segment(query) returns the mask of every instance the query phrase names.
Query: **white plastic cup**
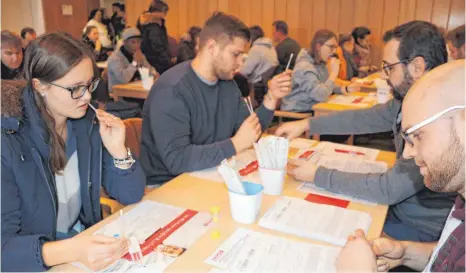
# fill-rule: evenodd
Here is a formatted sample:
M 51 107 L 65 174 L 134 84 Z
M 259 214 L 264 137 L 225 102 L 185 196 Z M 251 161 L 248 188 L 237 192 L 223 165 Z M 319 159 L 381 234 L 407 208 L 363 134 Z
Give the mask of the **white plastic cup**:
M 377 88 L 377 100 L 379 104 L 384 103 L 385 103 L 390 100 L 390 89 L 388 88 Z
M 262 168 L 260 166 L 259 170 L 259 174 L 261 182 L 264 187 L 264 193 L 268 195 L 281 195 L 283 191 L 285 179 L 285 170 L 281 170 Z
M 150 90 L 154 82 L 154 81 L 153 77 L 143 77 L 142 82 L 143 88 L 146 90 Z
M 255 222 L 259 214 L 262 200 L 263 190 L 264 189 L 262 185 L 248 182 L 243 182 L 247 195 L 245 195 L 229 191 L 230 206 L 232 217 L 236 222 L 243 224 L 251 224 Z

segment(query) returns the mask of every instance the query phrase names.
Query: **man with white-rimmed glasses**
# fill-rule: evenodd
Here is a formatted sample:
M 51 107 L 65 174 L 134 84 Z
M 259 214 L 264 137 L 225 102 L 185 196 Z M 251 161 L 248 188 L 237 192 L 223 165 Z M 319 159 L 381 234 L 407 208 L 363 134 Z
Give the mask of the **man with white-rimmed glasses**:
M 407 241 L 397 241 L 384 238 L 380 238 L 370 242 L 366 240 L 362 231 L 357 231 L 355 235 L 350 237 L 347 244 L 341 253 L 338 262 L 338 271 L 359 271 L 372 272 L 376 270 L 382 272 L 400 265 L 408 266 L 416 271 L 437 272 L 465 272 L 465 210 L 464 206 L 465 180 L 465 61 L 461 60 L 441 66 L 425 76 L 412 87 L 405 99 L 403 106 L 402 137 L 407 141 L 402 156 L 406 158 L 413 158 L 420 169 L 426 187 L 436 192 L 457 192 L 458 196 L 444 227 L 439 241 L 434 243 L 422 243 Z

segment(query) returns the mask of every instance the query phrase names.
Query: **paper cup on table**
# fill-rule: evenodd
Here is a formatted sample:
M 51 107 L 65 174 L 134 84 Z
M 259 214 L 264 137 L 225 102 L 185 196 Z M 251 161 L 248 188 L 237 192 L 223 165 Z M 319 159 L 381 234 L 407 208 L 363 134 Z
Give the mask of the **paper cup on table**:
M 154 82 L 153 77 L 148 77 L 144 78 L 143 76 L 142 82 L 143 88 L 147 90 L 150 90 Z
M 376 97 L 377 95 L 377 101 L 379 104 L 384 103 L 385 103 L 390 100 L 390 87 L 386 81 L 381 79 L 375 79 L 374 82 L 377 88 Z
M 262 201 L 263 187 L 262 185 L 248 182 L 243 182 L 247 195 L 240 194 L 233 192 L 229 191 L 230 206 L 232 217 L 236 222 L 244 224 L 251 224 L 255 222 L 260 212 L 261 203 Z
M 259 174 L 261 182 L 264 187 L 264 193 L 268 195 L 281 195 L 283 191 L 285 179 L 285 170 L 281 170 L 269 169 L 260 167 L 259 170 Z

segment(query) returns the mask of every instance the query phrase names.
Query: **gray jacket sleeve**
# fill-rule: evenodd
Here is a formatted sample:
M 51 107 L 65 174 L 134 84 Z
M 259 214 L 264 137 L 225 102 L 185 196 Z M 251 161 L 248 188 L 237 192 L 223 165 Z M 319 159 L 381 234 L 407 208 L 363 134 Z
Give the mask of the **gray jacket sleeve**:
M 425 187 L 419 169 L 413 159 L 405 159 L 401 157 L 396 162 L 393 168 L 384 173 L 378 174 L 359 174 L 342 172 L 321 167 L 318 168 L 315 178 L 315 184 L 331 192 L 343 194 L 387 205 L 394 205 L 414 195 Z
M 130 82 L 137 70 L 138 69 L 134 66 L 126 62 L 120 58 L 113 58 L 109 59 L 108 64 L 109 74 L 110 74 L 114 75 L 113 84 L 122 84 Z M 112 53 L 115 54 L 117 53 Z
M 362 134 L 383 132 L 391 130 L 401 106 L 400 102 L 396 100 L 391 100 L 384 104 L 380 104 L 368 109 L 360 110 L 355 110 L 336 112 L 326 116 L 320 116 L 310 119 L 310 134 L 331 134 L 335 135 L 350 134 Z
M 168 171 L 173 175 L 178 175 L 186 172 L 190 172 L 217 166 L 225 159 L 235 155 L 236 151 L 230 138 L 210 144 L 202 145 L 198 145 L 192 144 L 190 140 L 191 130 L 189 109 L 182 97 L 175 92 L 166 90 L 159 90 L 156 97 L 152 97 L 150 110 L 151 122 L 150 127 L 153 132 L 154 140 L 156 148 L 159 153 L 162 160 Z
M 306 94 L 301 94 L 310 97 L 315 101 L 319 102 L 323 102 L 327 101 L 332 94 L 334 90 L 336 85 L 332 80 L 328 79 L 324 82 L 320 80 L 315 72 L 311 70 L 296 70 L 293 74 L 293 80 L 295 84 L 299 86 L 297 89 L 302 91 Z

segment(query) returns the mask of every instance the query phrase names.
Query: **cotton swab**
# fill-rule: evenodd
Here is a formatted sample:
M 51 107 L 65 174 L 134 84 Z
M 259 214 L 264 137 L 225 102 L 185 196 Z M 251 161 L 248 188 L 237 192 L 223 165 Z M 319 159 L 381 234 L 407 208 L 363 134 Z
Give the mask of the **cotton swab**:
M 248 96 L 247 98 L 249 102 L 249 106 L 251 110 L 251 112 L 255 112 L 253 110 L 253 105 L 250 97 Z
M 92 110 L 95 110 L 93 111 L 97 112 L 97 109 L 90 103 L 88 103 L 88 104 Z
M 245 98 L 243 98 L 244 101 L 251 115 L 253 112 L 253 110 L 251 105 L 249 105 L 249 103 L 247 99 Z
M 291 53 L 288 63 L 285 70 L 286 72 L 288 70 L 291 63 L 291 61 L 294 55 L 295 54 Z

